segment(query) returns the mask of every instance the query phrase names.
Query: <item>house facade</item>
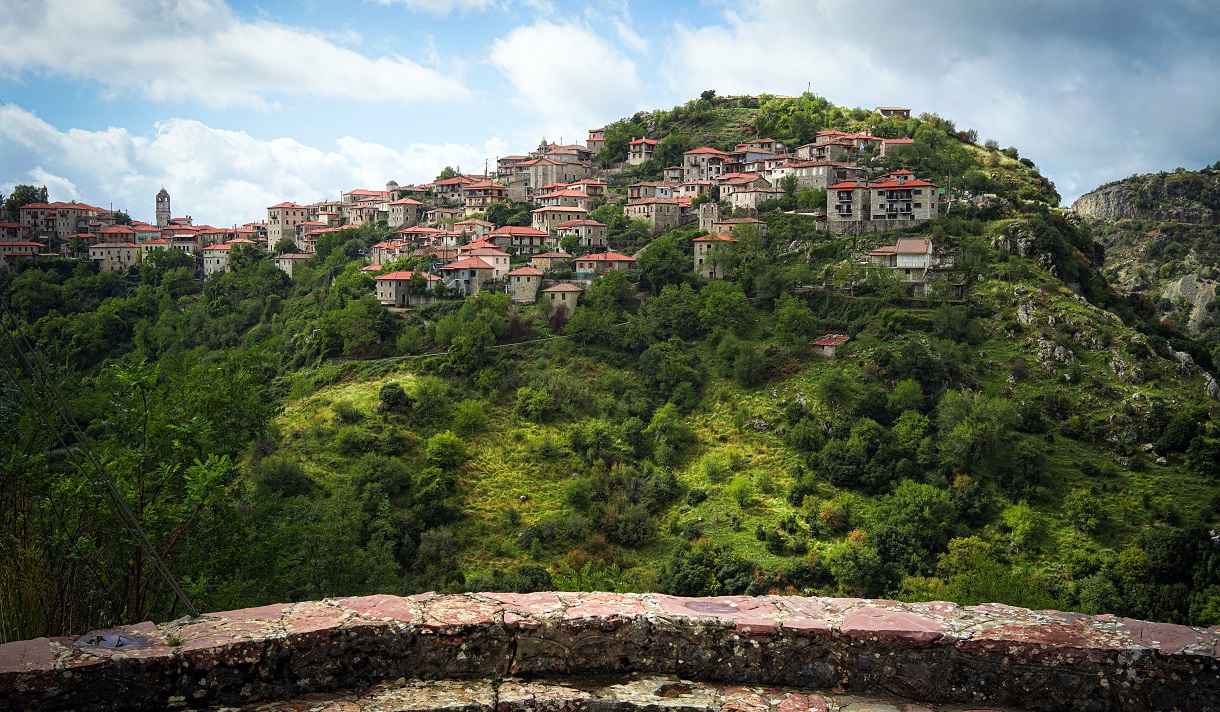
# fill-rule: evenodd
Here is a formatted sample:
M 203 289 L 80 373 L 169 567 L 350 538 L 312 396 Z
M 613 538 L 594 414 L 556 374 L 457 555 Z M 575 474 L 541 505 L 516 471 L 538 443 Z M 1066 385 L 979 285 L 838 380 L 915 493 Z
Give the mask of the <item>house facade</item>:
M 606 225 L 596 221 L 587 219 L 562 222 L 556 226 L 557 234 L 561 239 L 566 236 L 573 235 L 579 238 L 581 247 L 604 247 L 608 244 L 607 229 Z
M 133 266 L 139 264 L 141 257 L 140 247 L 134 243 L 105 242 L 94 245 L 89 248 L 89 258 L 97 265 L 101 271 L 108 272 L 114 271 L 124 272 Z
M 674 228 L 679 225 L 681 217 L 681 210 L 679 202 L 675 199 L 650 198 L 627 204 L 624 209 L 628 218 L 634 220 L 643 220 L 649 223 L 656 233 Z
M 413 277 L 417 273 L 413 271 L 397 271 L 377 276 L 375 280 L 377 297 L 380 303 L 387 306 L 400 307 L 407 306 L 410 293 L 410 284 Z M 423 277 L 425 293 L 432 291 L 436 285 L 441 283 L 441 277 L 425 272 L 418 272 Z
M 269 245 L 273 247 L 282 239 L 286 237 L 295 241 L 299 240 L 297 233 L 297 225 L 309 220 L 308 207 L 289 202 L 284 202 L 267 208 L 267 237 Z M 304 245 L 298 241 L 297 248 L 304 251 Z
M 505 273 L 508 289 L 512 302 L 520 304 L 533 304 L 537 298 L 537 293 L 544 273 L 541 269 L 531 266 L 524 266 Z
M 543 289 L 543 293 L 547 295 L 551 302 L 553 308 L 557 309 L 561 306 L 565 308 L 567 313 L 571 314 L 576 307 L 580 296 L 584 291 L 582 287 L 572 283 L 563 282 Z
M 549 233 L 555 231 L 559 224 L 569 221 L 585 219 L 588 211 L 583 208 L 573 207 L 552 206 L 539 208 L 532 211 L 533 220 L 532 227 L 537 230 Z
M 627 163 L 630 165 L 636 165 L 641 164 L 652 158 L 658 144 L 657 140 L 642 138 L 628 142 L 628 150 Z
M 630 272 L 635 269 L 636 262 L 634 258 L 611 251 L 587 255 L 575 258 L 574 263 L 574 271 L 579 274 L 594 275 L 616 270 Z
M 713 254 L 718 251 L 730 248 L 739 241 L 729 236 L 713 234 L 698 237 L 693 240 L 693 268 L 696 273 L 707 279 L 722 279 L 725 275 L 725 267 L 723 263 L 713 258 Z

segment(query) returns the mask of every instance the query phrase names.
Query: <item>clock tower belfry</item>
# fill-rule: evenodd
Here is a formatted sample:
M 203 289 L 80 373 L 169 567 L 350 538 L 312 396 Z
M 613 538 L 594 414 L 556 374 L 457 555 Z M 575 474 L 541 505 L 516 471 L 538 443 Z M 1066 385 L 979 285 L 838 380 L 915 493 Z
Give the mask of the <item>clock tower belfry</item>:
M 165 227 L 169 226 L 171 217 L 170 196 L 163 186 L 156 196 L 156 223 L 157 227 Z

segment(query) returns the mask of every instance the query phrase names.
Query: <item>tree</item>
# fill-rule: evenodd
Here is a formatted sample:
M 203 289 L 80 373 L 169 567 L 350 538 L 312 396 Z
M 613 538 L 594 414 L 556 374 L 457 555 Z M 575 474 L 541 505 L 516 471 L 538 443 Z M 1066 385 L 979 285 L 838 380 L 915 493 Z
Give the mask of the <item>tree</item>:
M 800 299 L 791 295 L 785 294 L 780 299 L 775 311 L 775 334 L 780 343 L 790 349 L 798 350 L 805 348 L 813 337 L 817 329 L 817 320 L 812 311 L 806 303 Z
M 637 264 L 641 279 L 648 283 L 654 295 L 659 294 L 665 286 L 680 284 L 688 280 L 692 267 L 692 260 L 683 250 L 676 237 L 671 234 L 665 234 L 653 241 L 638 257 Z
M 562 237 L 560 241 L 561 251 L 575 256 L 579 255 L 580 245 L 580 238 L 578 234 L 570 233 Z
M 436 178 L 435 183 L 457 177 L 460 175 L 459 169 L 447 165 Z
M 446 470 L 454 469 L 464 463 L 467 458 L 467 450 L 465 442 L 453 432 L 447 430 L 436 434 L 429 438 L 425 449 L 427 458 L 430 465 Z
M 296 242 L 292 238 L 284 237 L 277 241 L 272 251 L 276 254 L 295 253 L 297 249 Z
M 794 197 L 798 188 L 798 180 L 795 174 L 790 173 L 785 175 L 780 179 L 779 186 L 789 197 Z
M 49 201 L 46 187 L 36 188 L 30 185 L 20 184 L 14 187 L 4 202 L 4 210 L 10 220 L 16 223 L 20 218 L 20 208 L 25 205 L 36 203 L 45 203 Z

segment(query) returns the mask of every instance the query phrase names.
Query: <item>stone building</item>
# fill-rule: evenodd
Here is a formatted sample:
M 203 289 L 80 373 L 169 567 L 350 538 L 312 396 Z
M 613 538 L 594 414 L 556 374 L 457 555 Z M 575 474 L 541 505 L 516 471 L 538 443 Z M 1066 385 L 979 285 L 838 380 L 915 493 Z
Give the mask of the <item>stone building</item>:
M 512 301 L 519 304 L 530 304 L 536 301 L 538 289 L 544 274 L 542 270 L 532 266 L 525 266 L 509 271 L 505 275 L 508 281 L 507 285 Z
M 696 238 L 692 241 L 694 249 L 694 263 L 693 268 L 696 273 L 708 279 L 722 279 L 725 275 L 725 267 L 720 261 L 713 259 L 713 253 L 734 246 L 738 241 L 730 236 L 714 234 L 710 234 Z
M 170 195 L 163 186 L 156 195 L 155 204 L 155 213 L 156 227 L 161 228 L 168 227 L 172 216 Z

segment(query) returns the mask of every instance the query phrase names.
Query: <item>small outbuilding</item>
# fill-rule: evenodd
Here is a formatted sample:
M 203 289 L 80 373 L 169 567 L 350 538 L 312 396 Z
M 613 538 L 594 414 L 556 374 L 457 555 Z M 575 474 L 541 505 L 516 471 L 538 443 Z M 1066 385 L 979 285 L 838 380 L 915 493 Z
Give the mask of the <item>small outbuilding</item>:
M 542 270 L 532 266 L 525 266 L 506 272 L 508 290 L 513 302 L 520 304 L 533 304 L 536 300 L 537 292 L 544 274 Z
M 827 358 L 835 358 L 837 348 L 849 340 L 850 336 L 839 334 L 828 334 L 812 341 L 811 345 L 815 354 Z

